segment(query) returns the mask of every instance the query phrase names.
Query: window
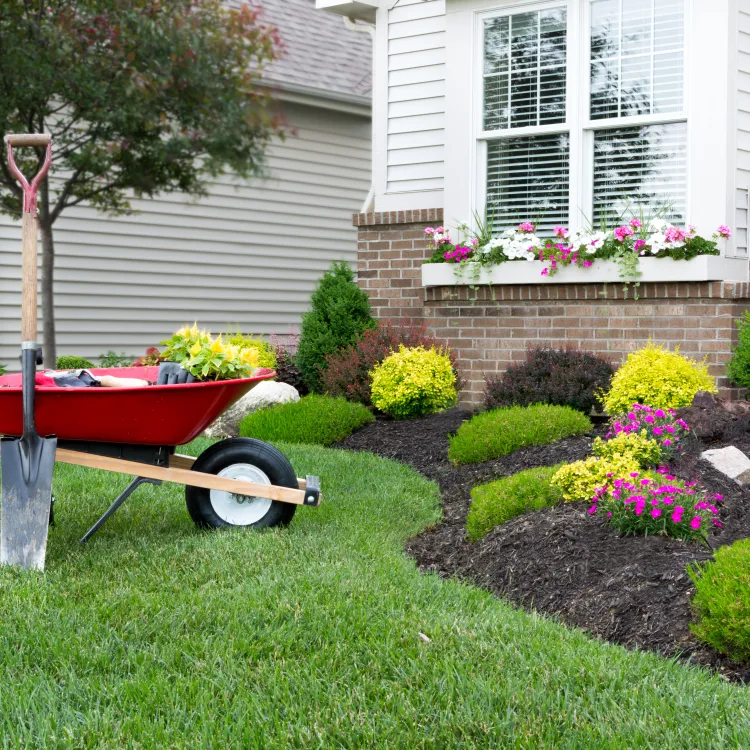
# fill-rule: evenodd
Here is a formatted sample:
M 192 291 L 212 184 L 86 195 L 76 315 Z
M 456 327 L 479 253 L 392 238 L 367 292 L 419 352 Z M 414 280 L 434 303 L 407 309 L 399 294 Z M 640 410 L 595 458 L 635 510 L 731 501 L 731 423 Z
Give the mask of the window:
M 536 221 L 544 232 L 556 224 L 610 225 L 632 209 L 661 215 L 677 223 L 685 223 L 687 210 L 687 127 L 684 106 L 685 0 L 568 0 L 585 10 L 580 29 L 572 27 L 571 18 L 577 18 L 565 2 L 540 3 L 527 9 L 498 10 L 480 16 L 483 88 L 479 156 L 484 167 L 481 185 L 485 205 L 498 230 L 524 219 Z M 575 71 L 577 60 L 584 70 Z

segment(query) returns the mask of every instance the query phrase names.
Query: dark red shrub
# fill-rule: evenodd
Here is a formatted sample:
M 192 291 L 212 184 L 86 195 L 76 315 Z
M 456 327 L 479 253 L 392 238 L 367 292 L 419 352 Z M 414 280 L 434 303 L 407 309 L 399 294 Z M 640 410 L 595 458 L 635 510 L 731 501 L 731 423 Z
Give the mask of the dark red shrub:
M 271 347 L 276 357 L 276 364 L 275 369 L 277 374 L 276 381 L 288 384 L 296 388 L 301 397 L 307 395 L 309 390 L 301 372 L 296 363 L 296 350 L 300 335 L 290 334 L 283 337 L 271 335 Z
M 428 333 L 424 324 L 419 324 L 406 318 L 395 324 L 388 320 L 379 322 L 376 328 L 364 331 L 356 342 L 326 357 L 326 363 L 321 376 L 323 391 L 333 396 L 341 396 L 351 401 L 371 406 L 371 380 L 369 374 L 375 365 L 381 362 L 401 344 L 407 347 L 423 346 L 427 348 L 441 346 L 441 342 Z M 456 355 L 449 351 L 449 355 L 459 382 L 457 387 L 461 387 L 461 380 L 456 364 Z
M 569 406 L 588 414 L 598 401 L 596 394 L 601 390 L 608 390 L 614 369 L 610 362 L 589 352 L 572 349 L 541 348 L 529 348 L 525 362 L 509 366 L 500 379 L 486 379 L 485 408 L 490 409 L 504 406 L 519 405 L 523 406 L 539 403 Z

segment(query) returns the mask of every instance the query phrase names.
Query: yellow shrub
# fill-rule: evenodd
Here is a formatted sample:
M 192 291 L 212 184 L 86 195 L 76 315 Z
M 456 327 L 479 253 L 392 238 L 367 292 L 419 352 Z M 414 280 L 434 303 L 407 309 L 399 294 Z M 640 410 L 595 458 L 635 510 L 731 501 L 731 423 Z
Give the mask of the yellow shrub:
M 593 498 L 597 489 L 607 485 L 611 486 L 613 481 L 620 478 L 629 478 L 632 472 L 637 472 L 641 469 L 637 460 L 631 455 L 614 454 L 610 459 L 590 457 L 582 461 L 578 461 L 563 467 L 554 475 L 551 481 L 552 486 L 560 490 L 566 502 L 589 500 Z
M 679 350 L 672 352 L 650 342 L 645 348 L 628 355 L 627 361 L 617 372 L 612 380 L 611 388 L 602 399 L 605 410 L 612 415 L 626 412 L 634 403 L 638 403 L 664 409 L 677 408 L 690 405 L 696 393 L 703 390 L 713 392 L 717 391 L 714 379 L 709 373 L 705 364 L 693 361 L 679 354 Z
M 258 362 L 257 367 L 275 369 L 276 365 L 276 355 L 269 342 L 259 337 L 245 336 L 239 332 L 230 336 L 228 340 L 229 344 L 243 348 L 253 348 L 258 350 Z
M 613 460 L 615 456 L 632 456 L 643 469 L 657 465 L 661 458 L 661 448 L 658 441 L 648 438 L 645 429 L 637 433 L 627 433 L 623 432 L 608 441 L 604 441 L 600 438 L 595 439 L 593 445 L 593 452 L 596 457 Z
M 373 405 L 379 410 L 399 419 L 419 416 L 438 411 L 453 405 L 457 401 L 456 378 L 449 356 L 440 349 L 419 347 L 407 348 L 401 345 L 398 352 L 391 354 L 371 371 L 372 385 L 371 389 Z

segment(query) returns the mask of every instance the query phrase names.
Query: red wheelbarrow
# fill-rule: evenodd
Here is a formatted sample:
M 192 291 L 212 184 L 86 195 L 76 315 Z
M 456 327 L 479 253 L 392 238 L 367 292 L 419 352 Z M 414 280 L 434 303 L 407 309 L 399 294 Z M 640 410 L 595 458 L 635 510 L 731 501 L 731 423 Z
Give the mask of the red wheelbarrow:
M 38 433 L 57 436 L 56 461 L 131 475 L 134 480 L 80 540 L 86 542 L 142 483 L 174 482 L 186 485 L 186 499 L 189 515 L 198 526 L 206 528 L 229 526 L 264 528 L 289 524 L 298 505 L 318 506 L 321 496 L 318 477 L 297 478 L 287 458 L 272 445 L 250 438 L 231 438 L 212 445 L 197 458 L 176 453 L 176 447 L 193 441 L 219 416 L 258 383 L 276 376 L 274 370 L 258 369 L 252 378 L 133 388 L 36 388 L 35 415 Z M 19 436 L 24 431 L 21 374 L 0 376 L 0 435 Z M 159 367 L 91 369 L 94 376 L 110 375 L 156 381 Z
M 88 540 L 141 483 L 177 482 L 186 485 L 187 508 L 195 523 L 203 527 L 239 526 L 259 528 L 288 524 L 299 505 L 319 505 L 321 484 L 316 476 L 298 480 L 287 458 L 272 445 L 254 439 L 234 438 L 214 444 L 196 459 L 176 453 L 176 446 L 188 443 L 255 385 L 276 375 L 272 370 L 258 370 L 254 377 L 234 380 L 126 388 L 79 388 L 37 387 L 35 369 L 41 358 L 37 340 L 37 240 L 36 193 L 52 162 L 52 146 L 49 134 L 6 135 L 9 168 L 21 184 L 23 197 L 22 254 L 21 375 L 0 376 L 0 453 L 3 463 L 0 529 L 0 562 L 43 570 L 46 550 L 48 524 L 52 515 L 51 480 L 55 461 L 132 475 L 133 481 L 80 541 Z M 35 147 L 42 157 L 42 168 L 30 183 L 17 167 L 13 155 L 13 146 Z M 159 368 L 93 369 L 93 375 L 115 375 L 156 381 Z

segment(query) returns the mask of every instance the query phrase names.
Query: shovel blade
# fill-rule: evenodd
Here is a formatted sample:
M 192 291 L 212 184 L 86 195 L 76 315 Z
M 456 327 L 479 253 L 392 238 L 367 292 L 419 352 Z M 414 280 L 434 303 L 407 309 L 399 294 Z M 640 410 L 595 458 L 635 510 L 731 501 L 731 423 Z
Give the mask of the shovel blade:
M 44 438 L 34 435 L 24 439 L 3 439 L 0 443 L 0 459 L 2 463 L 2 505 L 0 511 L 0 563 L 27 569 L 44 571 L 52 492 L 52 481 L 56 450 L 57 438 Z

